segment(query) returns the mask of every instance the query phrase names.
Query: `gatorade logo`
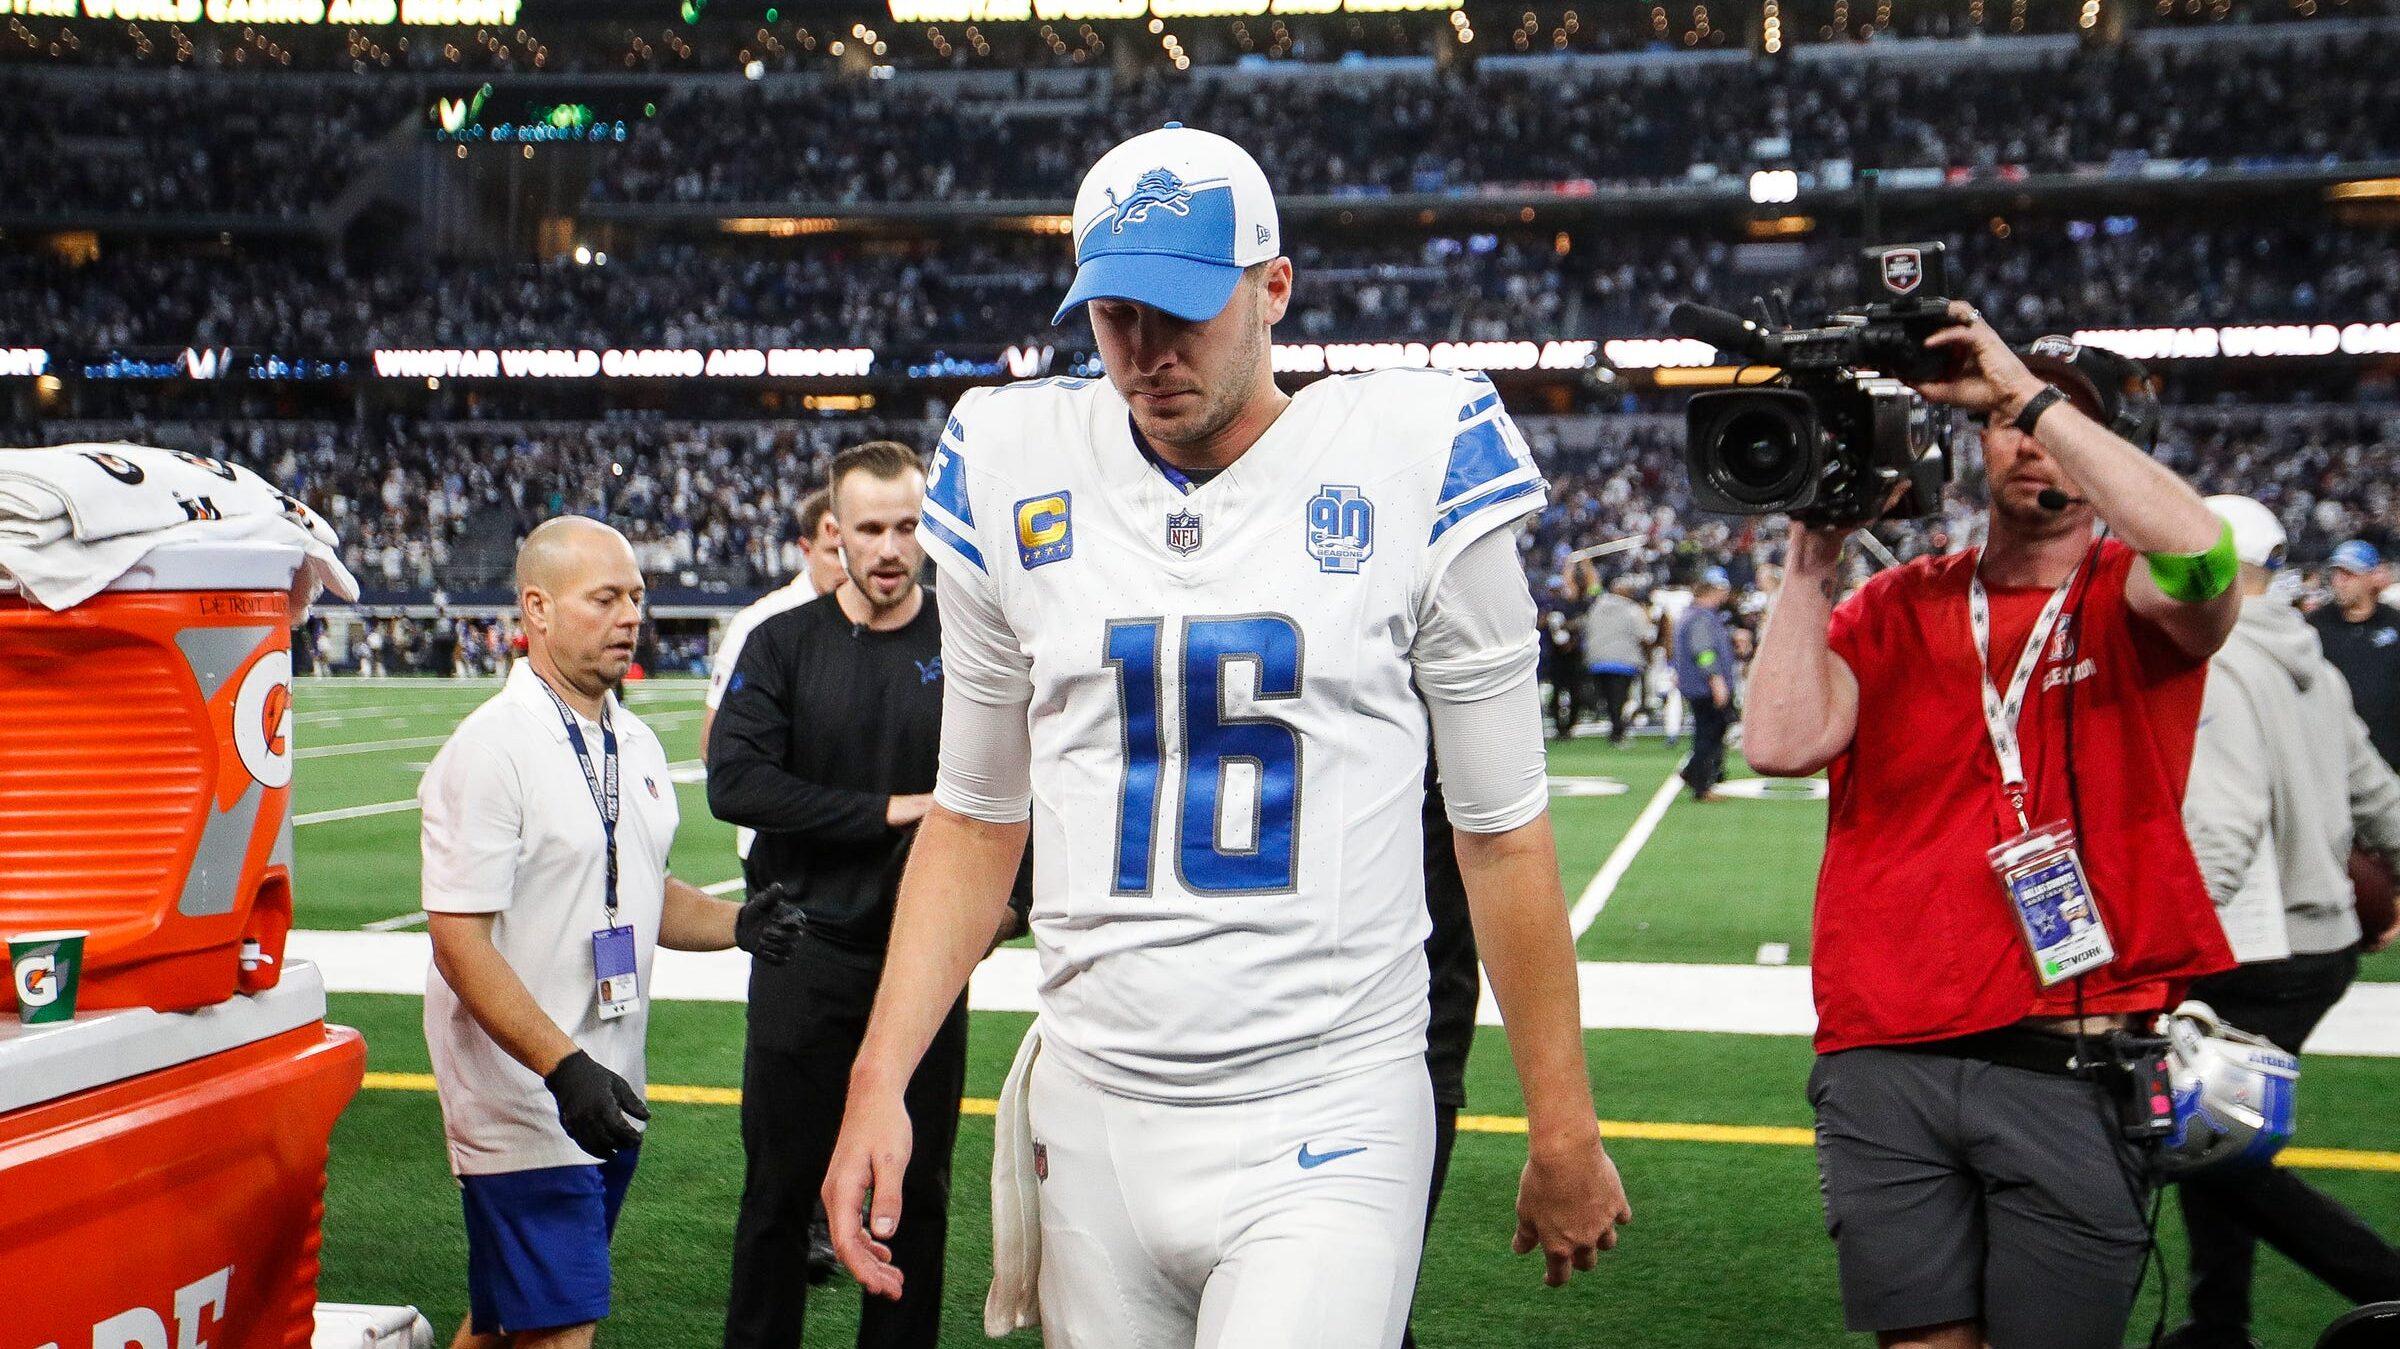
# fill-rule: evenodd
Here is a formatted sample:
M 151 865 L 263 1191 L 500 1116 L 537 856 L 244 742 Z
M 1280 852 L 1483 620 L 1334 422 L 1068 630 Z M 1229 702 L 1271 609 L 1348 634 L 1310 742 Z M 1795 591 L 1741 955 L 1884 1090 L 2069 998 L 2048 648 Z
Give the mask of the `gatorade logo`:
M 268 754 L 277 757 L 289 757 L 288 731 L 291 714 L 291 697 L 288 685 L 277 684 L 271 687 L 267 695 L 261 718 L 261 730 L 266 739 Z
M 252 777 L 270 790 L 287 786 L 293 777 L 291 691 L 291 663 L 288 651 L 276 650 L 259 657 L 245 674 L 236 696 L 233 712 L 234 743 L 238 756 Z
M 15 993 L 20 1004 L 26 1007 L 41 1007 L 54 1003 L 59 995 L 55 957 L 45 954 L 28 957 L 15 965 Z

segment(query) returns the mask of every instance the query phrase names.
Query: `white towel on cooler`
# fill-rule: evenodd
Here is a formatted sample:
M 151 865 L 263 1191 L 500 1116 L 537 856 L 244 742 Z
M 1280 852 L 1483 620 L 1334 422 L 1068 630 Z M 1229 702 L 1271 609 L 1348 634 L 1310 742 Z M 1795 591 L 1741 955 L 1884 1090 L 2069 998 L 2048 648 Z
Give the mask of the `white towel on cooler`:
M 25 450 L 0 450 L 0 586 L 12 585 L 46 608 L 66 609 L 104 590 L 162 545 L 260 540 L 289 545 L 301 559 L 291 581 L 292 621 L 324 590 L 343 600 L 355 599 L 358 584 L 337 556 L 338 539 L 320 515 L 245 468 L 159 449 L 119 444 L 89 444 Z
M 994 1275 L 983 1312 L 986 1336 L 997 1338 L 1040 1323 L 1038 1292 L 1041 1251 L 1039 1178 L 1028 1098 L 1030 1072 L 1040 1052 L 1041 1032 L 1038 1018 L 1023 1038 L 998 1098 L 991 1186 Z
M 13 449 L 0 453 L 0 541 L 38 546 L 69 536 L 83 543 L 171 528 L 199 518 L 283 514 L 291 499 L 250 469 L 206 457 L 150 447 L 116 443 L 81 443 L 43 448 Z

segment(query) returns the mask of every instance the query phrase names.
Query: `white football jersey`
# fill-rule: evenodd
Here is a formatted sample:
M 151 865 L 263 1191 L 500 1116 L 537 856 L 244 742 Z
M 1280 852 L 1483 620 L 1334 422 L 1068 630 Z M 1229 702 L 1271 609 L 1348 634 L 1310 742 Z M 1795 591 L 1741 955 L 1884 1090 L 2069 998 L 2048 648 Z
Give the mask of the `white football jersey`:
M 1306 388 L 1236 464 L 1188 491 L 1136 442 L 1124 401 L 1105 380 L 1051 379 L 970 392 L 946 427 L 929 474 L 922 535 L 952 585 L 978 593 L 1004 629 L 945 624 L 945 671 L 954 695 L 1004 707 L 1029 700 L 1037 941 L 1046 1050 L 1108 1090 L 1149 1099 L 1225 1101 L 1267 1096 L 1423 1053 L 1427 1008 L 1421 807 L 1428 748 L 1427 712 L 1412 686 L 1411 647 L 1441 572 L 1469 542 L 1541 509 L 1548 489 L 1487 378 L 1447 371 L 1405 370 L 1327 379 Z

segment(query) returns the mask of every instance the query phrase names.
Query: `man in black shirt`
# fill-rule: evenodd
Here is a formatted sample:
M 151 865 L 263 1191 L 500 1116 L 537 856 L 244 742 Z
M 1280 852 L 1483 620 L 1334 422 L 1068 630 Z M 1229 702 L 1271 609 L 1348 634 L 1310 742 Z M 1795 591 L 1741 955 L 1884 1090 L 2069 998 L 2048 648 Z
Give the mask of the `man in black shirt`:
M 2363 540 L 2351 540 L 2335 550 L 2331 560 L 2331 581 L 2335 602 L 2311 615 L 2329 661 L 2349 682 L 2354 706 L 2380 756 L 2400 770 L 2400 611 L 2378 602 L 2377 597 L 2388 576 L 2376 548 Z
M 762 622 L 745 644 L 713 727 L 708 782 L 710 807 L 718 818 L 758 831 L 747 873 L 762 885 L 787 886 L 806 917 L 806 929 L 787 965 L 752 966 L 741 1125 L 747 1160 L 724 1342 L 728 1349 L 797 1349 L 804 1321 L 809 1220 L 841 1123 L 850 1069 L 874 999 L 902 866 L 935 782 L 943 689 L 937 603 L 917 580 L 924 554 L 915 537 L 925 480 L 915 451 L 893 442 L 870 442 L 837 455 L 830 480 L 847 576 L 833 592 Z M 906 1183 L 906 1221 L 889 1244 L 908 1281 L 901 1299 L 862 1298 L 860 1346 L 930 1346 L 936 1342 L 941 1304 L 950 1164 L 964 1079 L 967 1009 L 962 995 L 907 1088 L 915 1152 Z

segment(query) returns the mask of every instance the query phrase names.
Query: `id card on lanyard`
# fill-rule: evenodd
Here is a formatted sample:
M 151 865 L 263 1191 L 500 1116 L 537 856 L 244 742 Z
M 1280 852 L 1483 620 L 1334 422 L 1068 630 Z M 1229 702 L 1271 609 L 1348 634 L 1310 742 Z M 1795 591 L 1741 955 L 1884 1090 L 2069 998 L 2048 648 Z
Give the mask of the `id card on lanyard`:
M 2019 728 L 2032 678 L 2082 567 L 2081 563 L 2048 599 L 2026 641 L 2004 695 L 1990 676 L 1990 603 L 1980 576 L 1980 557 L 1970 588 L 1970 618 L 1987 733 L 1999 764 L 2002 789 L 2020 831 L 1988 852 L 1988 861 L 2015 915 L 2040 982 L 2047 988 L 2109 964 L 2115 954 L 2096 904 L 2071 825 L 2060 820 L 2033 827 L 2026 810 L 2028 795 Z
M 616 1020 L 640 1007 L 636 943 L 633 929 L 617 922 L 619 869 L 616 831 L 620 817 L 619 762 L 617 738 L 604 704 L 600 721 L 603 745 L 602 764 L 596 767 L 579 722 L 563 699 L 545 681 L 543 686 L 559 714 L 602 823 L 605 847 L 604 926 L 592 933 L 596 1009 L 601 1020 Z

